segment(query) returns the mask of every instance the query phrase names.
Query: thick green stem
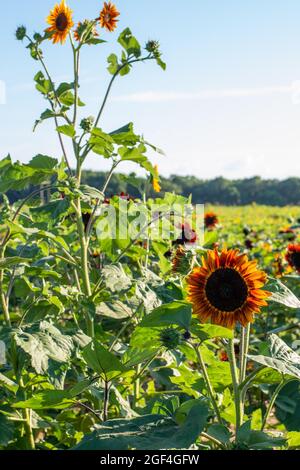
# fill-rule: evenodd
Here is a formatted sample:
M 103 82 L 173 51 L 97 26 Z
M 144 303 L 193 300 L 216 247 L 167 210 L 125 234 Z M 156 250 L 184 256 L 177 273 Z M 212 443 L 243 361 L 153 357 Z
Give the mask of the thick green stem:
M 277 398 L 281 390 L 290 380 L 285 380 L 284 377 L 280 383 L 279 383 L 272 396 L 268 406 L 265 414 L 263 420 L 261 428 L 262 432 L 263 431 L 267 423 L 269 417 L 274 405 Z
M 196 346 L 194 346 L 195 351 L 197 356 L 199 365 L 202 373 L 205 384 L 212 403 L 212 405 L 216 414 L 218 420 L 220 424 L 223 424 L 219 408 L 215 398 L 215 393 L 211 384 L 207 370 L 206 366 L 201 353 L 200 347 Z
M 240 377 L 239 382 L 240 384 L 244 381 L 246 377 L 247 363 L 247 356 L 249 348 L 250 332 L 250 326 L 251 328 L 250 323 L 244 328 L 245 327 L 242 328 L 241 339 L 240 361 Z
M 24 425 L 26 440 L 28 450 L 35 450 L 35 442 L 33 433 L 31 425 L 31 410 L 27 409 L 24 409 L 22 413 L 24 421 Z
M 27 449 L 30 450 L 35 450 L 35 442 L 31 424 L 31 410 L 26 408 L 22 411 L 22 415 L 24 420 L 24 425 L 26 440 Z M 21 390 L 24 394 L 26 400 L 26 393 L 24 389 L 24 385 L 22 377 L 19 380 L 19 385 Z
M 230 366 L 233 385 L 234 400 L 235 404 L 236 418 L 236 439 L 237 437 L 237 433 L 242 423 L 242 417 L 243 413 L 240 393 L 239 386 L 238 370 L 236 362 L 234 346 L 234 339 L 230 340 L 227 348 L 227 352 L 229 360 Z
M 4 289 L 4 270 L 0 270 L 0 290 L 1 306 L 2 308 L 5 321 L 8 327 L 11 327 L 11 323 L 9 309 L 7 300 L 6 295 Z M 5 246 L 3 246 L 0 250 L 0 260 L 4 258 L 5 250 Z

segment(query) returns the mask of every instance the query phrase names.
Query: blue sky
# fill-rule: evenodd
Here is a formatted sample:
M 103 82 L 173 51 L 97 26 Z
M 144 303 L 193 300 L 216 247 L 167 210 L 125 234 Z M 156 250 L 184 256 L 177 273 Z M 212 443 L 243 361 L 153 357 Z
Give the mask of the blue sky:
M 129 76 L 119 79 L 115 85 L 101 124 L 104 130 L 111 131 L 132 120 L 137 130 L 166 151 L 166 157 L 151 155 L 152 161 L 158 164 L 163 175 L 174 173 L 209 178 L 221 175 L 230 178 L 249 177 L 260 174 L 264 178 L 299 176 L 300 134 L 300 2 L 296 0 L 193 0 L 186 2 L 175 0 L 117 0 L 116 4 L 121 14 L 118 33 L 128 25 L 143 44 L 150 38 L 159 39 L 168 67 L 165 73 L 152 63 L 138 65 Z M 39 68 L 30 58 L 23 45 L 14 39 L 15 27 L 24 23 L 30 32 L 41 30 L 46 26 L 45 19 L 55 0 L 10 0 L 0 19 L 1 40 L 0 49 L 0 80 L 6 84 L 6 104 L 0 105 L 0 146 L 1 158 L 10 152 L 13 158 L 27 163 L 37 152 L 59 157 L 61 153 L 50 124 L 43 124 L 33 135 L 32 126 L 35 120 L 47 106 L 32 84 L 32 78 Z M 81 99 L 88 104 L 82 115 L 95 114 L 109 79 L 106 69 L 106 58 L 110 52 L 118 50 L 116 34 L 103 33 L 103 37 L 109 41 L 106 45 L 85 49 L 82 64 Z M 71 61 L 67 59 L 66 46 L 53 46 L 49 43 L 45 48 L 45 56 L 55 81 L 71 80 Z M 102 0 L 68 0 L 77 20 L 95 17 L 102 7 Z M 109 165 L 98 156 L 91 156 L 86 164 L 86 168 L 107 169 Z M 134 170 L 131 165 L 123 165 L 124 172 Z

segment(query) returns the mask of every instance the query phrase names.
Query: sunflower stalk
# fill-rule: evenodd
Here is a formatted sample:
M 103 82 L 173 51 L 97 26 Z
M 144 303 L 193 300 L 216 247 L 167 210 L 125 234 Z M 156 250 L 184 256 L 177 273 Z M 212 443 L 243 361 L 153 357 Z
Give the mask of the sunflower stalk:
M 237 435 L 240 428 L 242 424 L 243 418 L 243 407 L 241 399 L 241 394 L 239 388 L 239 378 L 237 365 L 235 356 L 234 343 L 234 339 L 230 339 L 226 347 L 229 361 L 233 386 L 234 401 L 235 405 L 236 419 L 236 438 L 237 440 Z
M 207 391 L 209 395 L 217 418 L 220 425 L 224 424 L 223 423 L 219 408 L 215 397 L 215 393 L 212 386 L 203 357 L 202 356 L 201 350 L 199 345 L 193 345 L 195 351 L 197 356 L 199 366 L 203 376 Z

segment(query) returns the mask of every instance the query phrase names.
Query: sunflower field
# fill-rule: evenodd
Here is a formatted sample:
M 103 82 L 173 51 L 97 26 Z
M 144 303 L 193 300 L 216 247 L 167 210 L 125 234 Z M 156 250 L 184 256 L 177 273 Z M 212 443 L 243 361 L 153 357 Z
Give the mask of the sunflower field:
M 159 42 L 150 39 L 143 47 L 129 28 L 118 32 L 119 10 L 110 2 L 100 6 L 96 18 L 75 23 L 72 9 L 62 0 L 49 14 L 45 31 L 31 35 L 25 26 L 17 28 L 16 37 L 32 57 L 36 90 L 47 105 L 35 122 L 35 128 L 47 120 L 53 120 L 53 136 L 60 143 L 61 159 L 39 154 L 26 164 L 15 162 L 8 155 L 0 161 L 0 450 L 52 451 L 73 450 L 121 451 L 132 450 L 300 450 L 300 352 L 299 331 L 300 293 L 300 207 L 207 207 L 195 213 L 192 199 L 164 191 L 153 155 L 163 152 L 144 137 L 135 133 L 134 125 L 121 122 L 119 130 L 101 129 L 101 119 L 115 81 L 131 73 L 141 63 L 166 69 Z M 108 87 L 96 116 L 90 116 L 80 94 L 80 58 L 87 48 L 102 48 L 101 29 L 110 32 L 114 48 L 119 47 L 119 54 L 112 53 L 107 59 Z M 141 194 L 138 200 L 124 193 L 108 197 L 110 180 L 116 169 L 127 161 L 133 162 L 147 174 L 143 185 L 128 176 Z M 57 83 L 42 48 L 49 41 L 71 54 L 74 66 L 68 82 Z M 82 184 L 82 170 L 92 152 L 111 162 L 111 169 L 102 190 Z M 29 190 L 29 196 L 12 204 L 7 194 L 11 190 Z M 69 148 L 78 162 L 75 169 L 70 165 Z M 149 189 L 157 194 L 156 198 L 149 197 Z

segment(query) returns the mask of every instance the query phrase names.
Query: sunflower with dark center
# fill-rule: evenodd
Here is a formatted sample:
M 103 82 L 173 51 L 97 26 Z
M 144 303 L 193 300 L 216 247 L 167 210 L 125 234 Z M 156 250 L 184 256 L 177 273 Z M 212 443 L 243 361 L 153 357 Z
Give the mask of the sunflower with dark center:
M 66 4 L 65 0 L 62 0 L 60 4 L 55 5 L 53 9 L 47 19 L 47 23 L 51 26 L 45 30 L 46 32 L 53 33 L 50 39 L 52 39 L 53 43 L 59 43 L 64 44 L 69 33 L 74 24 L 72 16 L 72 11 Z
M 220 253 L 216 251 L 209 250 L 204 258 L 202 258 L 202 267 L 196 267 L 187 278 L 188 288 L 188 300 L 193 304 L 193 313 L 198 316 L 201 322 L 206 322 L 209 320 L 214 324 L 220 325 L 233 329 L 238 322 L 244 327 L 248 324 L 254 322 L 254 314 L 259 313 L 262 307 L 267 305 L 266 299 L 272 294 L 261 289 L 267 281 L 267 275 L 258 269 L 256 261 L 249 261 L 246 255 L 240 254 L 238 250 L 229 250 L 225 249 Z
M 296 269 L 297 272 L 300 273 L 300 244 L 290 244 L 287 249 L 286 259 L 291 267 L 295 269 Z
M 120 15 L 115 5 L 110 2 L 105 2 L 99 18 L 100 26 L 110 32 L 112 32 L 117 28 L 117 24 L 118 20 L 117 19 Z
M 212 212 L 209 212 L 205 214 L 204 221 L 205 227 L 210 229 L 215 228 L 218 223 L 219 223 L 218 218 L 216 214 Z

